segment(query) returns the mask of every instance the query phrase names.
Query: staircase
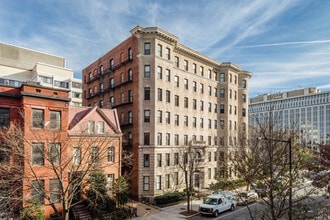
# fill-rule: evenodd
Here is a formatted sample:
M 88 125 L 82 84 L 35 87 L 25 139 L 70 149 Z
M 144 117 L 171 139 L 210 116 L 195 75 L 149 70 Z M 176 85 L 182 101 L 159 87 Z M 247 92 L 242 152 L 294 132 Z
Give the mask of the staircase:
M 73 206 L 72 210 L 73 218 L 75 220 L 90 220 L 92 219 L 87 207 L 83 204 L 79 204 L 74 206 Z

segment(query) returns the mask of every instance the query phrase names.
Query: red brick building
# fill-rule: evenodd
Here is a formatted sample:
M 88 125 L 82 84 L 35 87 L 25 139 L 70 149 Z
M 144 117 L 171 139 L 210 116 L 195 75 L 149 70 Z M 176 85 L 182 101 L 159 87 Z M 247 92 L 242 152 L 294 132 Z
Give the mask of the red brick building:
M 21 168 L 21 177 L 15 181 L 17 189 L 16 200 L 19 208 L 27 206 L 29 200 L 34 199 L 40 201 L 47 220 L 54 211 L 53 206 L 62 212 L 60 187 L 68 187 L 68 182 L 76 165 L 73 156 L 81 158 L 80 164 L 91 164 L 90 159 L 98 160 L 97 167 L 101 167 L 109 179 L 119 178 L 121 163 L 121 134 L 116 111 L 110 110 L 105 111 L 95 108 L 69 106 L 70 100 L 68 91 L 43 87 L 37 84 L 24 83 L 19 89 L 6 86 L 0 86 L 0 127 L 3 134 L 9 133 L 15 129 L 23 131 L 21 137 L 16 131 L 18 148 L 11 147 L 9 152 L 5 153 L 4 148 L 0 148 L 0 160 L 2 176 L 0 183 L 1 189 L 11 179 L 3 174 L 9 174 L 13 167 Z M 76 147 L 82 148 L 80 152 L 85 152 L 86 157 L 76 154 Z M 98 148 L 98 153 L 88 151 L 91 147 Z M 81 171 L 87 167 L 81 165 L 77 171 Z M 94 124 L 94 130 L 90 130 L 90 124 Z M 6 137 L 2 136 L 0 142 L 4 142 Z

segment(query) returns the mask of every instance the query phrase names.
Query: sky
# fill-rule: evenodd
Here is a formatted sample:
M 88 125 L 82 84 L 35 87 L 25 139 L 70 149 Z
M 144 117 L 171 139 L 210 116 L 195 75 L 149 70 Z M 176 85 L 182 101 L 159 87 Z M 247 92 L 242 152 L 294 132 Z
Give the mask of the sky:
M 231 62 L 239 65 L 242 69 L 252 72 L 253 75 L 249 83 L 249 94 L 250 98 L 267 93 L 274 93 L 309 87 L 316 87 L 324 91 L 330 91 L 330 1 L 325 0 L 174 0 L 0 0 L 0 42 L 48 53 L 66 58 L 66 67 L 73 70 L 76 77 L 81 78 L 81 70 L 109 51 L 124 40 L 131 36 L 129 31 L 138 25 L 145 27 L 159 27 L 173 34 L 179 38 L 179 43 L 191 48 L 220 62 Z

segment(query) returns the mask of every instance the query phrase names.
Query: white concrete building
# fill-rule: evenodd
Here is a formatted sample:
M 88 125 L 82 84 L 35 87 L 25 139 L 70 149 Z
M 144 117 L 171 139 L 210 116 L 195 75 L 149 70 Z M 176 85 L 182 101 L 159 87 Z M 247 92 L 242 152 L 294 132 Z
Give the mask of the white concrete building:
M 15 46 L 2 43 L 0 43 L 0 85 L 8 85 L 18 87 L 24 82 L 31 81 L 38 82 L 40 85 L 53 88 L 69 90 L 70 91 L 71 105 L 82 106 L 82 86 L 81 79 L 75 78 L 72 70 L 66 68 L 65 58 L 40 52 Z

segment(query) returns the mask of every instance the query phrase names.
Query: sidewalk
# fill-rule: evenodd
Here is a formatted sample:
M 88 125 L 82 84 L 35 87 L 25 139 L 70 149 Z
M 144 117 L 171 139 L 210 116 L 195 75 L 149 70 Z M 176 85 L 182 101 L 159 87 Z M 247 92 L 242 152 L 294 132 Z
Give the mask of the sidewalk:
M 139 202 L 131 203 L 130 202 L 131 207 L 136 207 L 137 209 L 137 217 L 133 218 L 137 220 L 140 219 L 157 220 L 168 219 L 175 220 L 186 219 L 197 214 L 199 214 L 198 211 L 199 206 L 202 202 L 202 200 L 193 200 L 191 206 L 191 210 L 196 211 L 196 214 L 188 216 L 182 214 L 185 210 L 186 212 L 187 204 L 184 200 L 182 203 L 175 205 L 163 208 L 156 207 L 147 205 Z

